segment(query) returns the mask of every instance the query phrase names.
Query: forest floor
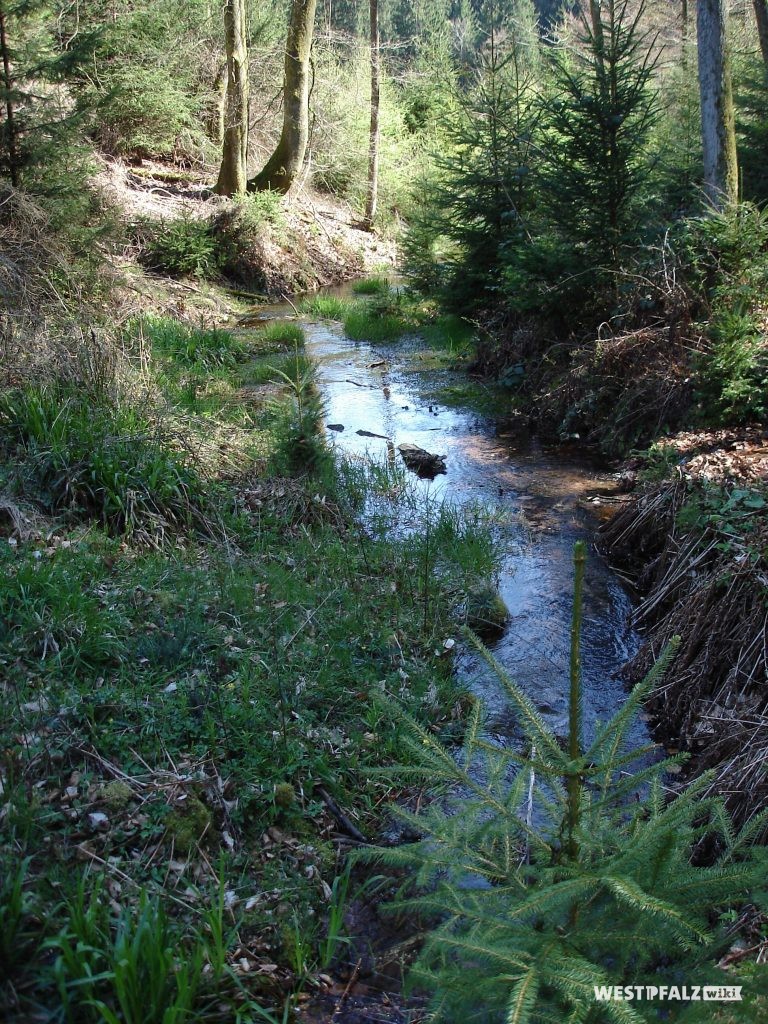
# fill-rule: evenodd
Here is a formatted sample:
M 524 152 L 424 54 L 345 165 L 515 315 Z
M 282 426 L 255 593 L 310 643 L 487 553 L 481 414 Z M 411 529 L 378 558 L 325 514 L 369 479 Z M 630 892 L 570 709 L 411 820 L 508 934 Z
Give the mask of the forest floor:
M 343 201 L 305 186 L 298 189 L 289 202 L 276 197 L 275 209 L 267 216 L 255 219 L 247 238 L 237 238 L 239 251 L 230 266 L 229 283 L 273 298 L 333 285 L 395 265 L 397 254 L 396 240 L 362 229 L 353 210 Z M 231 202 L 213 193 L 208 180 L 191 172 L 180 172 L 172 166 L 147 160 L 132 165 L 120 160 L 102 158 L 100 170 L 93 182 L 111 212 L 140 237 L 147 224 L 214 220 L 231 207 Z M 129 247 L 117 266 L 134 264 L 137 252 Z
M 49 315 L 61 308 L 61 279 L 35 276 L 34 267 L 59 265 L 43 220 L 22 200 L 8 200 L 2 224 L 12 313 L 5 322 L 0 401 L 0 700 L 6 711 L 0 727 L 0 1008 L 8 1021 L 102 1021 L 132 998 L 143 1006 L 194 1005 L 196 1019 L 283 1019 L 283 1013 L 318 999 L 338 1021 L 373 998 L 396 1019 L 404 952 L 376 912 L 394 884 L 384 875 L 361 886 L 346 862 L 350 848 L 376 839 L 390 803 L 406 790 L 393 766 L 409 760 L 393 710 L 402 706 L 437 734 L 454 735 L 466 703 L 452 676 L 450 648 L 463 595 L 493 570 L 492 539 L 449 515 L 407 535 L 390 528 L 409 504 L 407 474 L 329 460 L 317 438 L 319 414 L 300 326 L 242 316 L 253 303 L 212 283 L 165 278 L 139 267 L 128 252 L 117 267 L 119 303 L 110 324 L 90 320 L 85 306 L 68 322 Z M 390 995 L 368 994 L 380 946 L 388 948 Z M 174 974 L 164 959 L 181 947 L 191 968 Z M 360 511 L 376 503 L 376 522 L 362 526 Z M 353 943 L 350 916 L 362 924 Z

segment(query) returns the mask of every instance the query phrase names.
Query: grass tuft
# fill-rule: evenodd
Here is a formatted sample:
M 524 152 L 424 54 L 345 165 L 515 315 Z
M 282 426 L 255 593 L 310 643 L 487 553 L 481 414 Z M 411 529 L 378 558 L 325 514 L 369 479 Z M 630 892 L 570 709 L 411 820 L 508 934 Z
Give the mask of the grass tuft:
M 353 302 L 335 296 L 325 295 L 315 295 L 304 298 L 298 307 L 302 313 L 314 318 L 321 319 L 335 320 L 343 322 L 354 308 Z
M 282 348 L 303 348 L 305 341 L 305 333 L 299 325 L 290 321 L 273 321 L 268 323 L 258 332 L 257 343 L 262 351 Z
M 391 286 L 388 278 L 381 276 L 373 276 L 355 282 L 352 287 L 353 292 L 358 295 L 376 295 L 389 293 Z
M 344 320 L 344 331 L 352 340 L 376 342 L 393 340 L 400 337 L 409 331 L 409 324 L 402 318 L 396 314 L 390 313 L 381 313 L 376 310 L 360 308 L 350 311 Z
M 151 421 L 132 407 L 102 404 L 70 386 L 51 384 L 29 386 L 0 396 L 0 426 L 4 434 L 5 453 L 13 459 L 12 479 L 23 497 L 34 500 L 49 514 L 65 513 L 70 519 L 94 518 L 115 534 L 139 534 L 158 540 L 169 527 L 190 526 L 200 508 L 203 485 L 186 458 L 173 449 Z

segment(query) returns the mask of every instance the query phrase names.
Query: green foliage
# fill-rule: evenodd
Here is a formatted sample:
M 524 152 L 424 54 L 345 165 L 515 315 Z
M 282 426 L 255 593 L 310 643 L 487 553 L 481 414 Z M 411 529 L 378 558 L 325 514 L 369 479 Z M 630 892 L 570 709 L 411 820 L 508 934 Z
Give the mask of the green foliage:
M 82 671 L 116 664 L 125 652 L 127 627 L 125 616 L 113 608 L 105 609 L 91 588 L 91 580 L 102 571 L 99 557 L 84 557 L 75 561 L 64 555 L 38 563 L 30 562 L 6 566 L 6 576 L 0 589 L 0 605 L 4 624 L 0 636 L 6 650 L 23 660 L 28 653 L 40 661 L 50 657 L 64 671 Z
M 248 354 L 247 345 L 228 331 L 215 328 L 192 328 L 172 318 L 147 316 L 133 330 L 139 330 L 149 338 L 157 354 L 175 363 L 203 370 L 211 370 L 221 367 L 231 368 L 244 361 Z
M 367 341 L 372 342 L 393 340 L 414 329 L 416 325 L 412 320 L 413 311 L 405 295 L 389 291 L 385 292 L 380 291 L 363 300 L 354 303 L 348 308 L 344 317 L 344 330 L 347 336 L 357 341 Z
M 214 1007 L 237 1007 L 251 1019 L 276 1022 L 274 1018 L 244 991 L 226 958 L 227 931 L 223 920 L 223 891 L 204 915 L 208 932 L 207 936 L 199 925 L 178 923 L 169 918 L 161 902 L 142 891 L 135 905 L 126 907 L 115 919 L 110 916 L 102 886 L 97 883 L 90 893 L 82 883 L 64 905 L 65 924 L 46 944 L 55 958 L 51 972 L 56 987 L 64 1022 L 71 1024 L 169 1024 L 209 1020 Z
M 709 536 L 716 535 L 718 549 L 740 556 L 747 554 L 751 561 L 757 563 L 766 554 L 760 530 L 768 500 L 764 487 L 730 487 L 711 484 L 691 485 L 684 505 L 680 509 L 676 518 L 676 524 L 682 531 L 700 533 L 706 530 Z
M 381 276 L 374 276 L 354 282 L 352 289 L 355 294 L 360 295 L 377 295 L 389 293 L 391 286 L 388 278 Z
M 150 5 L 135 5 L 119 2 L 110 7 L 96 2 L 89 13 L 89 25 L 80 46 L 90 50 L 90 59 L 74 77 L 78 110 L 88 119 L 90 132 L 101 148 L 115 155 L 166 158 L 199 152 L 203 142 L 201 116 L 203 105 L 203 78 L 199 74 L 195 54 L 210 32 L 205 5 L 195 0 L 181 10 L 169 0 L 160 0 Z M 72 39 L 80 39 L 81 27 L 74 12 L 68 10 L 63 13 L 62 29 L 69 32 Z
M 768 411 L 768 349 L 764 332 L 765 294 L 768 283 L 768 214 L 745 202 L 725 212 L 689 220 L 683 227 L 678 245 L 678 252 L 684 273 L 690 285 L 701 298 L 708 316 L 707 332 L 712 348 L 698 358 L 696 365 L 699 395 L 704 415 L 711 421 L 723 423 L 741 423 L 764 417 Z
M 764 203 L 768 198 L 768 120 L 765 115 L 768 98 L 768 78 L 761 55 L 752 52 L 740 53 L 734 71 L 735 106 L 740 178 L 740 193 L 746 199 L 756 203 Z
M 381 312 L 365 309 L 357 309 L 349 312 L 344 319 L 344 330 L 347 336 L 354 340 L 374 342 L 393 340 L 403 335 L 409 328 L 408 323 L 395 313 Z
M 2 878 L 0 882 L 0 1007 L 2 1003 L 2 990 L 6 984 L 13 981 L 19 967 L 30 954 L 33 944 L 27 930 L 27 918 L 31 911 L 29 894 L 24 888 L 29 865 L 27 859 L 15 864 L 5 863 L 0 859 Z
M 285 226 L 285 214 L 283 206 L 284 196 L 280 193 L 267 189 L 254 192 L 248 192 L 234 197 L 233 201 L 242 230 L 256 232 L 264 225 L 280 228 Z
M 555 230 L 586 256 L 590 269 L 618 270 L 622 254 L 637 239 L 648 216 L 648 187 L 647 140 L 658 118 L 658 100 L 652 79 L 658 58 L 654 39 L 643 27 L 644 5 L 630 11 L 625 1 L 611 0 L 603 7 L 598 6 L 598 23 L 594 25 L 585 14 L 582 18 L 580 45 L 572 50 L 562 45 L 552 51 L 550 62 L 551 81 L 545 101 L 546 122 L 542 176 L 547 215 Z
M 283 384 L 289 399 L 288 404 L 279 399 L 274 407 L 281 423 L 279 444 L 275 455 L 276 465 L 292 472 L 319 472 L 330 465 L 331 458 L 326 445 L 322 428 L 323 424 L 324 404 L 316 385 L 314 366 L 297 353 L 294 359 L 286 361 L 285 369 L 273 368 L 273 380 Z
M 215 277 L 221 269 L 223 257 L 211 225 L 208 221 L 185 217 L 159 223 L 145 222 L 144 229 L 147 235 L 142 260 L 150 269 L 176 275 L 194 275 L 204 278 Z
M 303 348 L 305 341 L 304 331 L 298 324 L 288 321 L 275 321 L 266 324 L 259 332 L 258 337 L 259 346 L 264 350 L 283 348 Z
M 372 853 L 376 859 L 411 873 L 396 909 L 417 911 L 436 922 L 417 963 L 414 978 L 434 990 L 436 1019 L 506 1019 L 521 1023 L 553 1020 L 630 1022 L 654 1019 L 655 1010 L 594 1001 L 593 985 L 658 983 L 669 978 L 702 979 L 700 965 L 728 946 L 727 937 L 712 931 L 711 912 L 746 900 L 751 888 L 760 885 L 760 866 L 750 858 L 750 846 L 766 825 L 763 813 L 736 835 L 721 802 L 704 796 L 710 778 L 705 775 L 671 801 L 664 792 L 664 771 L 680 758 L 654 761 L 652 745 L 629 750 L 627 734 L 641 706 L 670 664 L 674 644 L 611 720 L 598 724 L 591 741 L 584 743 L 580 688 L 580 641 L 584 548 L 577 546 L 568 743 L 562 748 L 531 702 L 477 639 L 473 645 L 494 670 L 526 736 L 522 750 L 493 744 L 484 731 L 484 710 L 478 702 L 469 716 L 462 751 L 458 758 L 406 714 L 399 716 L 417 766 L 409 774 L 462 793 L 460 811 L 453 799 L 434 801 L 420 815 L 399 808 L 397 814 L 424 837 L 418 843 Z M 705 866 L 693 857 L 698 845 L 708 840 L 714 842 L 714 862 Z M 712 979 L 712 966 L 705 966 L 705 979 Z
M 331 320 L 344 321 L 349 313 L 355 308 L 352 302 L 332 295 L 312 295 L 302 299 L 299 306 L 301 312 L 311 317 Z
M 15 459 L 13 474 L 20 493 L 35 500 L 49 512 L 96 519 L 111 531 L 160 538 L 168 528 L 192 525 L 199 513 L 203 485 L 183 455 L 172 450 L 150 421 L 130 406 L 117 406 L 61 384 L 26 387 L 0 396 L 0 424 L 4 431 L 5 454 Z
M 435 157 L 436 172 L 416 207 L 404 242 L 405 268 L 419 287 L 433 288 L 437 284 L 448 305 L 468 310 L 484 303 L 487 290 L 494 287 L 500 248 L 505 241 L 523 232 L 533 203 L 532 169 L 539 112 L 535 105 L 535 50 L 514 31 L 504 48 L 493 33 L 489 39 L 472 87 L 453 112 L 447 114 L 443 131 L 448 142 Z

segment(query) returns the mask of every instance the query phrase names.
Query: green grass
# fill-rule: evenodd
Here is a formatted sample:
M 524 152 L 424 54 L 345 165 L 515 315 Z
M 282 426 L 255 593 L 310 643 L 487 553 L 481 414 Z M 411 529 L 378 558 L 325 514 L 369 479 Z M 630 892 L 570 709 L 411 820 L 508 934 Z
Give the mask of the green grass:
M 254 386 L 271 383 L 285 383 L 280 376 L 284 374 L 294 379 L 306 373 L 312 364 L 308 357 L 302 352 L 277 352 L 253 361 L 244 370 L 242 380 L 249 385 Z
M 290 321 L 272 321 L 257 332 L 256 341 L 261 351 L 271 349 L 276 350 L 282 348 L 303 348 L 305 341 L 304 331 L 299 325 Z
M 157 425 L 139 410 L 127 405 L 112 406 L 106 396 L 93 395 L 69 384 L 32 385 L 0 396 L 0 424 L 6 456 L 12 460 L 15 489 L 25 498 L 36 501 L 48 514 L 63 514 L 71 518 L 94 518 L 113 533 L 142 533 L 158 536 L 171 527 L 191 526 L 202 508 L 203 486 L 191 463 L 161 436 Z
M 465 354 L 470 351 L 475 332 L 472 325 L 458 316 L 449 314 L 438 317 L 435 321 L 426 324 L 419 329 L 419 333 L 432 349 L 447 350 L 453 354 Z
M 406 320 L 394 313 L 380 312 L 376 309 L 358 308 L 350 311 L 344 319 L 344 331 L 353 340 L 374 342 L 395 340 L 413 329 Z
M 247 358 L 248 349 L 244 342 L 228 331 L 215 328 L 193 328 L 167 317 L 146 316 L 132 326 L 133 331 L 147 338 L 156 354 L 176 364 L 209 371 L 219 367 L 233 367 Z
M 0 847 L 0 953 L 0 1017 L 56 1004 L 64 1021 L 205 1021 L 264 1018 L 263 1005 L 281 1015 L 282 993 L 320 969 L 340 940 L 341 907 L 327 916 L 321 878 L 337 902 L 354 897 L 327 836 L 330 821 L 318 788 L 328 790 L 367 835 L 375 833 L 389 789 L 378 768 L 409 756 L 382 693 L 437 729 L 449 725 L 458 696 L 442 642 L 454 631 L 453 611 L 476 582 L 494 571 L 495 557 L 488 523 L 438 508 L 419 511 L 403 475 L 385 467 L 336 466 L 313 453 L 319 402 L 307 358 L 289 352 L 242 363 L 222 365 L 220 352 L 233 350 L 228 341 L 190 347 L 187 330 L 162 323 L 152 336 L 151 385 L 160 390 L 176 424 L 176 397 L 190 381 L 211 400 L 205 416 L 189 404 L 184 421 L 190 453 L 205 443 L 215 451 L 234 431 L 227 380 L 279 381 L 252 431 L 268 438 L 277 475 L 266 476 L 265 461 L 199 478 L 193 455 L 182 461 L 162 429 L 145 449 L 138 434 L 152 424 L 125 397 L 115 406 L 59 384 L 4 394 L 2 476 L 18 485 L 33 468 L 39 488 L 24 492 L 40 513 L 56 508 L 70 517 L 17 544 L 0 543 L 0 672 L 11 696 L 0 729 L 4 819 Z M 190 499 L 200 493 L 221 529 L 208 537 L 178 518 L 162 545 L 105 511 L 118 497 L 134 517 L 137 500 L 145 500 L 144 533 L 181 472 L 190 472 Z M 278 964 L 279 986 L 253 969 L 245 994 L 228 958 L 247 937 L 258 962 Z M 110 465 L 124 464 L 124 477 L 104 477 L 100 468 L 113 448 Z M 55 506 L 44 500 L 42 482 L 60 493 Z M 363 530 L 355 519 L 364 507 L 371 513 Z M 287 841 L 263 838 L 273 825 Z M 13 991 L 1 973 L 13 969 Z M 302 922 L 300 941 L 291 916 Z M 9 871 L 25 862 L 25 875 Z
M 343 322 L 355 306 L 354 302 L 330 295 L 313 295 L 302 299 L 299 305 L 299 310 L 306 315 L 318 319 L 336 320 Z
M 352 287 L 353 294 L 362 295 L 371 295 L 388 294 L 391 289 L 390 280 L 383 276 L 373 276 L 355 282 Z

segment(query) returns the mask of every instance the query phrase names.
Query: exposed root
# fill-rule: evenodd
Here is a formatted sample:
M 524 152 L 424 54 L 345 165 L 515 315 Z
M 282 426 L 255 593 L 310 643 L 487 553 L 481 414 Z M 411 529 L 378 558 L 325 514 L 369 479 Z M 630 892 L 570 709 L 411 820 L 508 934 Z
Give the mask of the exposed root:
M 745 820 L 768 802 L 768 780 L 765 770 L 768 753 L 768 607 L 768 569 L 753 549 L 727 542 L 715 525 L 697 531 L 681 528 L 676 517 L 690 496 L 689 485 L 683 478 L 656 488 L 623 507 L 599 532 L 599 545 L 615 564 L 632 576 L 639 591 L 645 595 L 635 614 L 635 623 L 646 636 L 639 654 L 624 668 L 629 682 L 642 679 L 668 640 L 677 633 L 682 637 L 681 647 L 667 681 L 652 695 L 649 705 L 659 740 L 692 753 L 691 770 L 696 773 L 713 767 L 717 773 L 712 789 L 723 794 L 737 820 Z

